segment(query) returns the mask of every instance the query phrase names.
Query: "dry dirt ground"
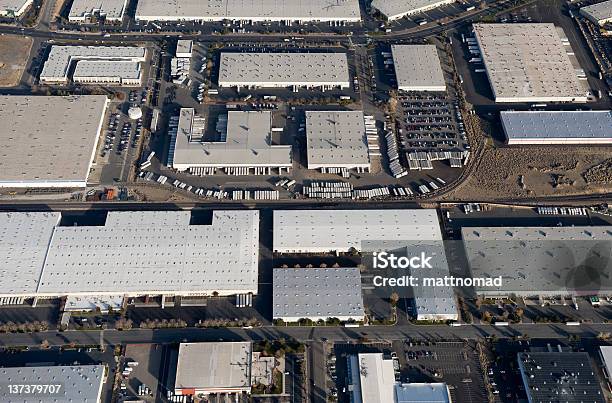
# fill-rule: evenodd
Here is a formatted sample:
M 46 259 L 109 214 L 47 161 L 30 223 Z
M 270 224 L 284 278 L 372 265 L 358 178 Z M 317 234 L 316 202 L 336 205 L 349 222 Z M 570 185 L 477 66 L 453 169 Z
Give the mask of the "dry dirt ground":
M 32 44 L 32 39 L 19 36 L 4 35 L 0 37 L 0 87 L 10 87 L 18 84 L 27 63 Z
M 562 196 L 612 192 L 612 147 L 596 146 L 573 147 L 567 146 L 490 147 L 484 150 L 477 167 L 464 184 L 443 198 L 450 200 L 477 200 L 488 201 L 527 198 L 558 195 Z

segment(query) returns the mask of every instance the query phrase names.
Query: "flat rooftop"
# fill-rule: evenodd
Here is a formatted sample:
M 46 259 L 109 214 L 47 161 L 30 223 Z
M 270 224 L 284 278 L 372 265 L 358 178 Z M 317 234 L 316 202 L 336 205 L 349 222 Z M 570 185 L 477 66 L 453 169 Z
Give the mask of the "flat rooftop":
M 370 163 L 363 111 L 306 111 L 307 160 L 309 169 L 315 169 L 321 167 L 369 167 Z
M 314 320 L 319 319 L 336 318 L 345 319 L 352 318 L 360 321 L 364 316 L 364 309 L 361 288 L 361 276 L 358 268 L 274 268 L 273 273 L 273 318 L 290 319 L 310 318 Z
M 557 402 L 562 401 L 566 403 L 603 403 L 607 401 L 601 389 L 599 380 L 591 364 L 589 354 L 585 352 L 520 352 L 518 356 L 518 363 L 521 375 L 529 401 L 538 402 Z
M 394 388 L 395 398 L 394 403 L 450 403 L 451 399 L 448 387 L 445 383 L 396 383 Z
M 410 14 L 426 10 L 450 3 L 454 2 L 456 0 L 372 0 L 372 7 L 376 9 L 388 19 L 391 20 L 397 19 Z
M 159 222 L 153 212 L 109 212 L 104 225 L 86 226 L 57 226 L 59 216 L 48 213 L 4 213 L 0 218 L 3 239 L 8 240 L 10 236 L 23 241 L 19 244 L 7 242 L 0 250 L 5 261 L 12 261 L 11 276 L 0 279 L 0 296 L 127 295 L 158 294 L 185 295 L 202 295 L 217 292 L 223 296 L 243 292 L 257 293 L 259 233 L 259 216 L 257 211 L 214 211 L 211 225 L 190 225 L 183 212 L 172 212 L 179 217 L 173 220 L 171 212 L 159 212 Z M 147 225 L 130 225 L 139 221 Z
M 279 0 L 172 0 L 162 3 L 156 0 L 139 0 L 136 11 L 136 19 L 147 20 L 186 20 L 219 21 L 226 19 L 235 19 L 261 21 L 301 20 L 306 21 L 327 21 L 334 20 L 361 21 L 361 16 L 358 0 Z
M 175 390 L 184 389 L 208 390 L 213 391 L 217 389 L 238 389 L 251 388 L 252 342 L 203 342 L 201 343 L 181 343 L 179 347 L 178 361 L 176 371 Z
M 544 102 L 565 101 L 586 102 L 586 92 L 580 84 L 577 75 L 555 26 L 547 23 L 485 24 L 480 23 L 473 25 L 475 35 L 478 42 L 496 102 Z
M 98 12 L 101 16 L 105 16 L 107 20 L 121 20 L 126 7 L 126 0 L 74 0 L 70 9 L 69 16 L 69 20 L 84 19 L 91 16 Z
M 612 268 L 605 258 L 612 247 L 612 226 L 569 226 L 567 227 L 464 227 L 461 232 L 467 258 L 473 277 L 493 278 L 501 276 L 503 283 L 501 289 L 493 287 L 476 287 L 479 293 L 503 295 L 514 293 L 521 296 L 575 294 L 612 289 L 610 280 L 603 276 L 599 278 L 592 278 L 579 267 L 587 260 L 604 274 Z
M 612 20 L 612 0 L 606 0 L 598 3 L 583 7 L 579 11 L 584 14 L 594 21 L 601 23 L 606 22 Z
M 345 53 L 248 53 L 233 53 L 221 52 L 219 76 L 219 85 L 226 86 L 243 85 L 241 86 L 262 85 L 286 86 L 297 85 L 303 86 L 310 85 L 338 85 L 342 84 L 348 86 L 349 82 L 349 75 L 347 57 Z
M 120 64 L 112 63 L 107 62 L 127 61 L 140 62 L 145 61 L 146 49 L 143 47 L 121 46 L 68 46 L 53 45 L 40 75 L 41 81 L 67 81 L 71 66 L 76 62 L 77 66 L 86 60 L 91 69 L 91 62 L 106 62 L 99 64 L 99 69 L 105 68 L 100 72 L 102 76 L 117 75 Z
M 511 142 L 568 142 L 580 144 L 612 142 L 612 111 L 501 111 L 500 116 L 507 139 Z
M 359 382 L 361 390 L 361 401 L 365 403 L 372 402 L 394 402 L 394 392 L 395 376 L 392 359 L 384 359 L 383 353 L 358 353 L 359 377 Z
M 24 11 L 26 6 L 31 0 L 0 0 L 0 16 L 9 15 L 9 11 L 15 13 L 15 16 L 19 16 Z
M 94 158 L 100 132 L 108 102 L 107 96 L 101 95 L 65 96 L 25 96 L 9 95 L 0 97 L 0 121 L 7 123 L 0 128 L 0 187 L 80 187 L 85 186 Z
M 397 83 L 399 89 L 409 91 L 446 91 L 446 85 L 437 50 L 435 45 L 392 45 L 392 52 Z
M 386 209 L 384 210 L 274 210 L 274 216 L 273 247 L 275 251 L 288 253 L 293 251 L 297 252 L 313 251 L 311 252 L 347 251 L 351 248 L 362 251 L 362 241 L 367 248 L 378 249 L 406 246 L 406 241 L 431 240 L 442 240 L 437 213 L 435 209 L 416 209 L 410 210 Z
M 272 145 L 272 115 L 270 111 L 229 111 L 227 115 L 227 132 L 224 141 L 189 141 L 192 137 L 195 112 L 193 108 L 182 108 L 180 112 L 175 148 L 173 156 L 173 166 L 178 169 L 186 169 L 190 167 L 207 166 L 213 167 L 244 166 L 256 167 L 260 166 L 283 167 L 292 167 L 291 145 Z
M 23 397 L 16 399 L 14 394 L 10 393 L 8 387 L 0 388 L 0 399 L 4 402 L 28 401 L 45 402 L 73 402 L 96 403 L 100 401 L 104 378 L 105 365 L 81 365 L 79 366 L 53 366 L 0 368 L 0 376 L 3 386 L 10 384 L 25 385 L 61 385 L 57 393 L 41 394 L 32 399 Z
M 120 79 L 131 79 L 135 80 L 139 79 L 141 74 L 140 63 L 131 61 L 94 61 L 85 60 L 78 62 L 72 76 L 76 79 L 80 77 L 97 77 L 101 78 L 106 77 L 110 77 Z

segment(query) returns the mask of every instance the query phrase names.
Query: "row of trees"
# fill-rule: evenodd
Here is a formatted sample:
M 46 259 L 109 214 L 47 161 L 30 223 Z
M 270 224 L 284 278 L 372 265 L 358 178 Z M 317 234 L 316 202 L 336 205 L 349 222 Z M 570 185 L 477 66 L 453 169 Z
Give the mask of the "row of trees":
M 49 330 L 49 323 L 45 321 L 37 321 L 22 323 L 15 323 L 10 321 L 5 323 L 0 324 L 0 333 L 27 333 L 45 331 Z

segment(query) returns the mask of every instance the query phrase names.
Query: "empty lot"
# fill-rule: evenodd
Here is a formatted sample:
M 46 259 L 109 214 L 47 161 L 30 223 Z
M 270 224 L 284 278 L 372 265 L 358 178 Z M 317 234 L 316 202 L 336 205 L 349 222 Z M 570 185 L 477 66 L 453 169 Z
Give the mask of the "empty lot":
M 32 44 L 32 39 L 19 36 L 4 35 L 0 37 L 0 87 L 10 87 L 18 84 L 26 65 Z

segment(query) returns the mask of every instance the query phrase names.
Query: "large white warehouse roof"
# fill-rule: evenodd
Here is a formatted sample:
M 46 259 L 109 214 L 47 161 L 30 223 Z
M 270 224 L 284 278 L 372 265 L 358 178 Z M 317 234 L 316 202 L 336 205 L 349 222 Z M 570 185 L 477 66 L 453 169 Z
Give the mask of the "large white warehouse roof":
M 252 342 L 204 342 L 202 343 L 180 343 L 175 381 L 175 393 L 181 395 L 190 395 L 216 393 L 237 393 L 251 391 Z
M 500 296 L 513 294 L 521 296 L 576 294 L 587 292 L 596 293 L 600 290 L 610 290 L 610 281 L 603 275 L 611 270 L 606 258 L 612 246 L 612 226 L 572 227 L 463 227 L 462 236 L 468 262 L 473 277 L 483 277 L 494 278 L 502 275 L 502 287 L 475 287 L 480 294 Z M 582 268 L 587 260 L 592 272 L 584 272 Z
M 395 20 L 411 14 L 419 13 L 425 11 L 455 2 L 457 0 L 372 0 L 372 7 L 376 9 L 389 20 Z
M 0 122 L 11 122 L 0 126 L 0 187 L 85 187 L 94 158 L 102 125 L 108 102 L 107 96 L 102 95 L 90 95 L 86 96 L 0 96 Z
M 383 210 L 274 210 L 273 250 L 280 253 L 302 253 L 340 251 L 345 252 L 352 248 L 362 251 L 362 241 L 369 250 L 406 246 L 406 241 L 429 240 L 442 240 L 437 214 L 435 209 L 422 209 L 406 210 L 387 209 Z
M 364 314 L 361 286 L 361 276 L 358 268 L 275 268 L 273 272 L 273 318 L 278 318 L 290 322 L 305 318 L 315 321 L 322 319 L 335 318 L 345 321 L 350 319 L 363 320 Z
M 107 21 L 120 21 L 123 17 L 127 4 L 127 0 L 74 0 L 70 9 L 69 16 L 69 21 L 83 21 L 95 15 L 104 16 Z
M 193 108 L 181 108 L 173 157 L 172 166 L 180 171 L 195 167 L 279 167 L 290 168 L 292 164 L 290 145 L 275 145 L 271 144 L 272 128 L 272 116 L 270 111 L 229 111 L 227 117 L 227 132 L 223 141 L 190 141 L 191 137 L 203 133 L 194 133 L 194 122 L 195 112 Z
M 286 87 L 294 85 L 301 86 L 318 86 L 323 85 L 349 87 L 349 73 L 346 53 L 232 53 L 222 52 L 220 61 L 219 85 L 224 87 L 235 86 Z
M 612 21 L 612 0 L 606 0 L 598 3 L 583 7 L 579 11 L 593 22 L 597 24 L 603 25 L 605 23 Z
M 509 144 L 607 144 L 612 143 L 612 111 L 502 111 L 500 115 L 503 127 Z
M 127 73 L 130 79 L 133 68 L 126 72 L 125 64 L 121 63 L 110 63 L 108 62 L 127 61 L 136 63 L 145 61 L 146 51 L 145 47 L 119 46 L 69 46 L 52 46 L 48 58 L 43 67 L 40 77 L 41 82 L 46 83 L 67 83 L 72 64 L 77 64 L 77 71 L 80 64 L 86 62 L 88 71 L 96 70 L 102 77 L 117 76 L 121 77 L 123 73 Z
M 350 169 L 359 167 L 369 169 L 370 163 L 366 134 L 364 115 L 362 111 L 306 111 L 307 161 L 309 169 L 317 169 L 323 167 L 338 167 Z
M 393 59 L 398 88 L 399 90 L 410 91 L 446 91 L 446 85 L 437 50 L 435 45 L 392 45 L 392 51 Z
M 258 243 L 259 216 L 257 211 L 214 211 L 212 225 L 189 225 L 183 212 L 177 212 L 178 219 L 171 218 L 172 213 L 162 212 L 158 215 L 148 212 L 109 212 L 105 226 L 52 226 L 59 216 L 48 213 L 5 213 L 0 216 L 3 240 L 12 235 L 17 238 L 32 239 L 20 244 L 7 242 L 1 250 L 4 260 L 13 262 L 11 276 L 0 279 L 0 296 L 118 295 L 168 294 L 173 295 L 209 295 L 216 291 L 223 296 L 246 292 L 257 293 Z M 138 221 L 147 225 L 126 225 Z
M 0 389 L 0 400 L 4 402 L 71 402 L 94 403 L 100 403 L 106 368 L 103 364 L 74 366 L 35 366 L 0 368 L 0 377 L 4 387 Z M 4 385 L 48 385 L 47 392 L 26 397 L 16 398 L 9 388 Z M 55 384 L 60 386 L 55 393 Z M 54 393 L 50 392 L 53 388 Z
M 580 84 L 577 75 L 555 26 L 547 23 L 487 24 L 480 23 L 473 26 L 482 57 L 496 102 L 587 102 L 586 92 Z
M 349 21 L 356 22 L 362 20 L 358 0 L 219 0 L 173 0 L 162 2 L 155 0 L 139 0 L 136 11 L 136 19 L 143 20 L 175 21 L 180 20 L 207 21 L 220 21 L 225 19 L 236 20 L 269 21 L 299 20 L 304 21 Z

